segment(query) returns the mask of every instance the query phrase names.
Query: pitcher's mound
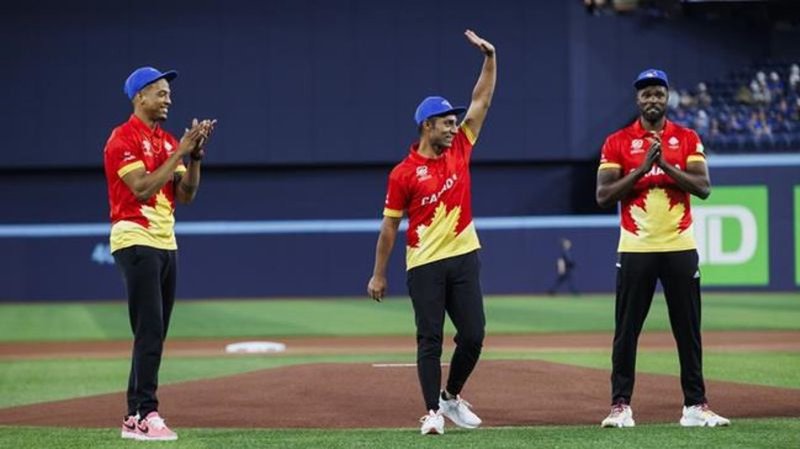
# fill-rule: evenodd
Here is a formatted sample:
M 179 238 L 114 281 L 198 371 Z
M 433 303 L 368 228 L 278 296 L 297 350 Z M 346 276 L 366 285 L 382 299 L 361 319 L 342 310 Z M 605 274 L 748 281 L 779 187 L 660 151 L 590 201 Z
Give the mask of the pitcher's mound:
M 172 427 L 299 428 L 369 428 L 416 427 L 424 410 L 415 366 L 383 364 L 310 364 L 263 370 L 211 380 L 198 380 L 160 387 L 161 413 Z M 481 361 L 463 393 L 487 426 L 521 426 L 555 424 L 598 424 L 609 412 L 609 371 L 538 361 Z M 34 405 L 0 409 L 0 424 L 84 427 L 117 427 L 125 411 L 124 393 L 117 393 Z M 707 390 L 714 410 L 728 418 L 749 417 L 800 416 L 800 390 L 711 381 L 707 383 Z M 677 422 L 680 417 L 682 398 L 678 377 L 639 373 L 633 403 L 637 424 L 657 422 Z

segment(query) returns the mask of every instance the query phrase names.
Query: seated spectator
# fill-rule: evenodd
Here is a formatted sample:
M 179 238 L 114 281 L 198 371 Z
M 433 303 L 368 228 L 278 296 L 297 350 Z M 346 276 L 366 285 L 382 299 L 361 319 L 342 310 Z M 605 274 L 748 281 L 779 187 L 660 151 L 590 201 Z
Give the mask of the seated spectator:
M 800 66 L 797 64 L 792 64 L 790 68 L 788 79 L 789 89 L 790 93 L 796 95 L 800 95 Z
M 787 119 L 785 115 L 781 113 L 777 113 L 769 119 L 769 125 L 772 132 L 776 134 L 785 133 L 791 133 L 794 129 L 793 123 Z
M 749 105 L 755 103 L 754 93 L 753 89 L 753 85 L 751 82 L 750 86 L 744 85 L 740 86 L 735 95 L 735 100 L 737 103 Z
M 772 71 L 767 82 L 767 88 L 770 93 L 771 98 L 774 99 L 784 96 L 784 85 L 776 71 Z
M 756 79 L 755 79 L 750 82 L 750 87 L 752 98 L 752 104 L 763 105 L 769 103 L 768 95 L 765 87 Z
M 673 114 L 671 118 L 673 122 L 685 127 L 691 127 L 692 125 L 689 115 L 685 109 L 681 107 L 678 107 Z
M 700 82 L 697 87 L 697 93 L 695 98 L 699 107 L 708 108 L 712 102 L 712 98 L 707 89 L 705 82 Z
M 745 129 L 742 118 L 738 114 L 734 113 L 729 116 L 729 118 L 726 127 L 732 134 L 741 134 Z
M 670 88 L 668 92 L 668 102 L 667 104 L 669 109 L 675 111 L 680 105 L 680 94 L 675 88 Z
M 762 71 L 758 71 L 755 80 L 757 84 L 757 90 L 761 93 L 756 97 L 763 97 L 763 99 L 756 98 L 756 103 L 762 103 L 766 104 L 771 102 L 772 96 L 768 86 L 766 73 Z M 751 88 L 752 90 L 752 83 Z
M 708 138 L 713 141 L 717 140 L 723 133 L 722 132 L 720 122 L 717 118 L 711 118 L 710 124 L 710 128 L 708 132 Z
M 680 106 L 687 109 L 693 107 L 695 104 L 695 98 L 685 89 L 680 91 Z
M 710 119 L 708 115 L 705 110 L 701 109 L 697 112 L 693 125 L 693 129 L 702 137 L 706 137 L 709 133 L 710 129 Z
M 747 125 L 747 127 L 751 135 L 757 142 L 765 138 L 771 136 L 771 129 L 766 120 L 765 114 L 763 108 L 758 110 L 752 110 Z

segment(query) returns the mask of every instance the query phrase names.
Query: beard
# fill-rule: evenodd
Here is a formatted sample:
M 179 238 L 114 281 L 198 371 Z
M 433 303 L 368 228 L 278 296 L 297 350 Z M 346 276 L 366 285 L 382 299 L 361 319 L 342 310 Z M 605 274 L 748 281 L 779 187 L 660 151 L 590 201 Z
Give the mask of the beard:
M 649 122 L 653 123 L 657 122 L 663 118 L 664 118 L 666 110 L 663 108 L 658 107 L 656 108 L 647 108 L 642 110 L 641 113 L 642 117 Z

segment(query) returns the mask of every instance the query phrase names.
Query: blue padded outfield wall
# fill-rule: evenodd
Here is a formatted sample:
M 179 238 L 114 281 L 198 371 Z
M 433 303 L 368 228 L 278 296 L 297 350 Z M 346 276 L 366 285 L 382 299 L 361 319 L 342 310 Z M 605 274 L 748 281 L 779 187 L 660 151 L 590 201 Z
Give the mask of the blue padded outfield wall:
M 383 194 L 382 181 L 354 173 L 348 177 L 296 183 L 293 191 L 280 191 L 280 181 L 243 175 L 235 179 L 207 175 L 200 197 L 192 207 L 179 209 L 179 297 L 188 298 L 363 295 L 371 271 Z M 484 292 L 494 294 L 543 292 L 552 284 L 561 236 L 573 240 L 577 287 L 584 292 L 608 292 L 614 289 L 615 252 L 618 234 L 617 219 L 612 215 L 529 215 L 535 213 L 538 200 L 552 194 L 567 196 L 547 185 L 569 186 L 571 173 L 556 174 L 543 180 L 506 173 L 504 180 L 480 170 L 475 173 L 475 211 L 482 248 Z M 798 165 L 784 167 L 728 168 L 711 166 L 715 188 L 708 202 L 695 201 L 696 233 L 703 258 L 703 277 L 706 288 L 793 291 L 799 284 L 798 271 L 800 223 Z M 0 225 L 0 250 L 5 256 L 0 264 L 0 300 L 119 299 L 124 297 L 121 279 L 107 252 L 107 224 L 100 219 L 102 207 L 85 215 L 99 218 L 96 222 L 80 222 L 77 198 L 104 202 L 102 177 L 96 176 L 91 190 L 63 181 L 63 188 L 49 195 L 41 191 L 41 210 L 67 210 L 71 225 L 46 225 L 56 218 L 50 214 L 24 226 Z M 405 295 L 403 238 L 395 249 L 390 268 L 390 294 Z M 308 212 L 286 221 L 281 214 L 289 203 Z M 12 182 L 22 190 L 36 190 L 36 178 Z M 347 215 L 344 207 L 359 207 L 360 215 Z M 528 211 L 528 215 L 504 213 L 511 210 Z M 521 191 L 527 198 L 525 205 L 519 201 Z M 23 206 L 12 201 L 7 210 Z

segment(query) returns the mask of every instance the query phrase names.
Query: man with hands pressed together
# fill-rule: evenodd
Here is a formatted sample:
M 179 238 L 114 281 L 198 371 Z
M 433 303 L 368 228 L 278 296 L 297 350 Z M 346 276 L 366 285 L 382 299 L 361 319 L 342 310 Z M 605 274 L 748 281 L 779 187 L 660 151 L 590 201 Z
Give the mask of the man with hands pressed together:
M 604 427 L 631 427 L 635 425 L 631 404 L 635 375 L 635 364 L 638 339 L 651 304 L 657 281 L 661 282 L 666 300 L 672 331 L 678 347 L 684 403 L 680 420 L 681 426 L 726 426 L 731 422 L 708 409 L 702 367 L 700 272 L 695 241 L 693 235 L 690 194 L 705 200 L 709 195 L 711 188 L 703 146 L 695 132 L 667 120 L 668 78 L 662 70 L 650 69 L 639 74 L 634 84 L 640 117 L 632 124 L 610 135 L 603 146 L 597 181 L 596 199 L 599 206 L 608 207 L 620 202 L 620 237 L 618 249 L 615 325 L 612 360 L 612 410 L 600 425 Z

